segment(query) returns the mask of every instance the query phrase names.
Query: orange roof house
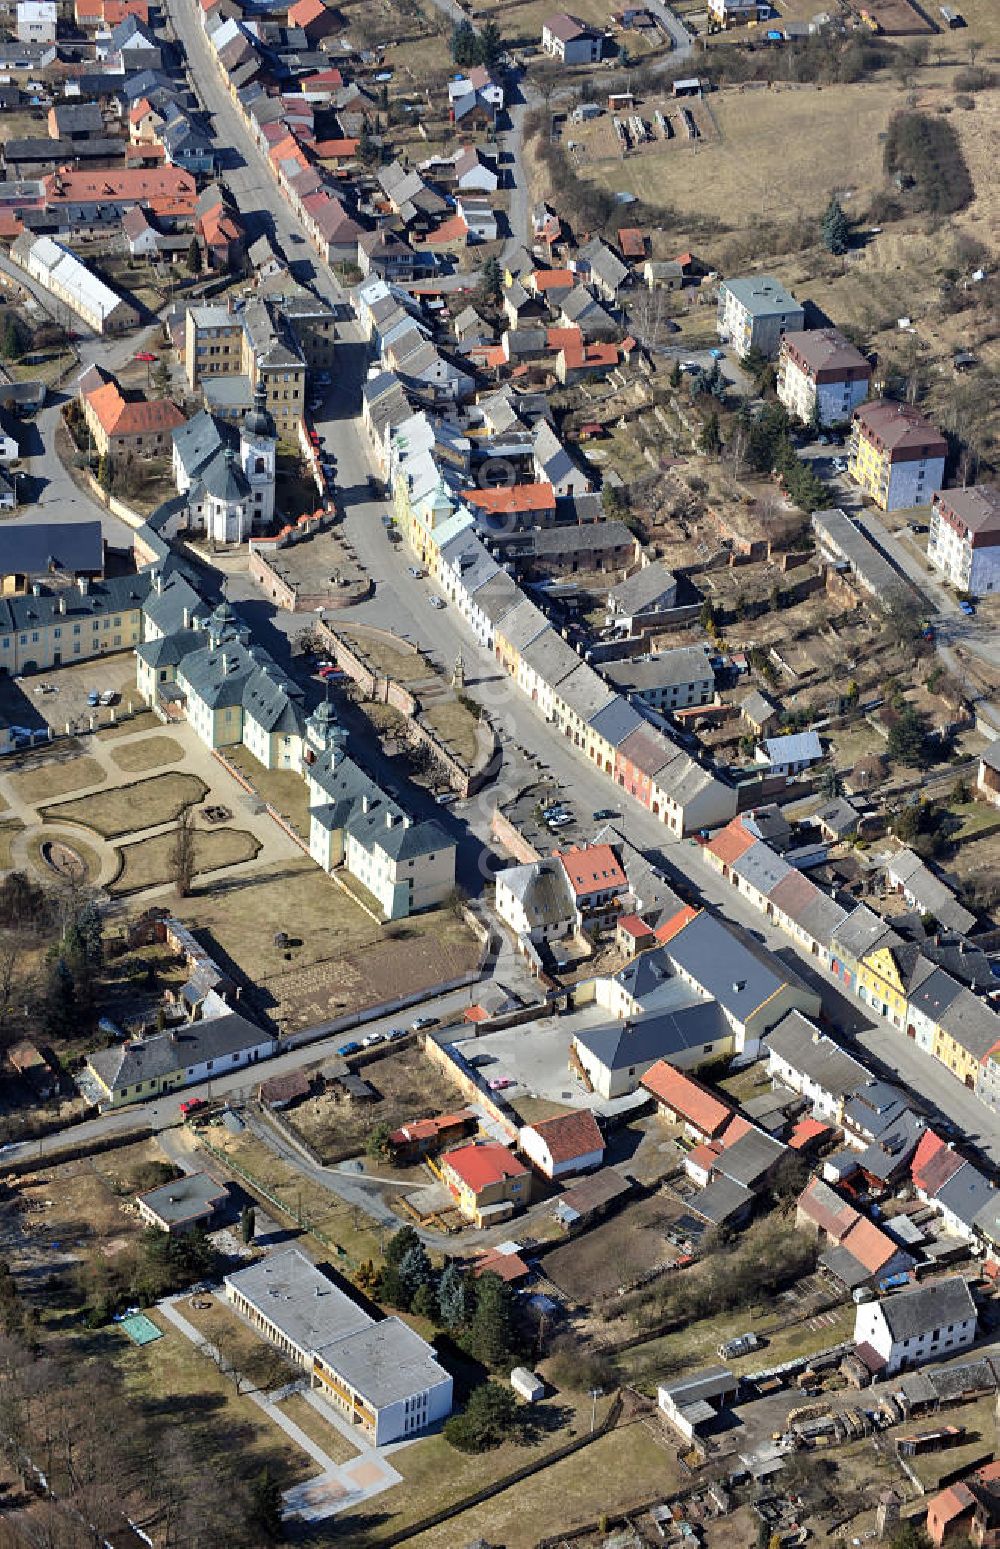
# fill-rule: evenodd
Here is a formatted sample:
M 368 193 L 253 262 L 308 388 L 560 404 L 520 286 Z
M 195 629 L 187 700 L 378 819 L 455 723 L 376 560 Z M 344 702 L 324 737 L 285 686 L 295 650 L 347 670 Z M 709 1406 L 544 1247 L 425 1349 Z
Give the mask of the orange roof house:
M 635 260 L 644 258 L 646 253 L 646 238 L 643 232 L 637 228 L 620 228 L 618 232 L 618 245 L 623 258 Z
M 112 378 L 83 393 L 84 413 L 100 455 L 105 456 L 127 451 L 164 452 L 170 447 L 172 432 L 185 423 L 185 417 L 179 408 L 169 400 L 127 399 L 122 393 L 117 381 Z
M 562 864 L 574 893 L 579 908 L 603 902 L 628 889 L 627 875 L 609 843 L 571 848 L 563 852 L 554 852 Z
M 706 855 L 712 857 L 720 868 L 731 866 L 736 861 L 750 848 L 759 841 L 758 836 L 749 832 L 743 825 L 739 818 L 735 818 L 703 847 Z
M 444 1153 L 439 1159 L 440 1174 L 461 1212 L 479 1228 L 508 1219 L 516 1209 L 524 1207 L 530 1200 L 530 1171 L 499 1141 L 465 1145 Z
M 984 1517 L 996 1519 L 1000 1514 L 1000 1461 L 994 1461 L 978 1469 L 965 1481 L 955 1483 L 935 1496 L 928 1504 L 926 1530 L 932 1542 L 938 1549 L 948 1539 L 959 1534 L 984 1544 L 995 1542 L 994 1538 L 968 1534 L 968 1529 L 978 1506 L 982 1505 Z
M 524 283 L 526 288 L 543 295 L 551 291 L 555 292 L 573 289 L 576 282 L 576 276 L 569 269 L 553 269 L 549 270 L 537 270 L 528 275 Z
M 704 1140 L 713 1140 L 719 1137 L 733 1118 L 733 1109 L 701 1084 L 664 1060 L 660 1060 L 649 1069 L 642 1078 L 641 1085 L 655 1097 L 660 1113 L 683 1122 L 686 1128 Z

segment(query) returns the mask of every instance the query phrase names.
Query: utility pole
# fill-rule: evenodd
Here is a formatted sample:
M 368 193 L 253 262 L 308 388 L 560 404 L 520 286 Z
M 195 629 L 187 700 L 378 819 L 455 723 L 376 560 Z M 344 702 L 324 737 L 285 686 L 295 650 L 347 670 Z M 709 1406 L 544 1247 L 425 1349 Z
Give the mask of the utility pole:
M 591 1433 L 592 1435 L 596 1427 L 596 1401 L 598 1397 L 603 1395 L 603 1388 L 595 1388 L 590 1390 L 590 1395 L 592 1399 L 592 1406 Z

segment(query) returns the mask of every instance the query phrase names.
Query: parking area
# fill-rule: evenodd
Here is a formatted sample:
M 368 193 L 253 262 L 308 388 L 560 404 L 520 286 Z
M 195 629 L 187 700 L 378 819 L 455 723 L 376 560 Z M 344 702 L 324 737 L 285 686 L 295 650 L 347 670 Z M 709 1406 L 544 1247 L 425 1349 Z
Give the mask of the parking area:
M 112 709 L 120 714 L 134 704 L 137 709 L 142 703 L 136 687 L 136 667 L 134 654 L 130 651 L 63 666 L 19 678 L 0 677 L 0 713 L 13 725 L 42 728 L 47 725 L 59 733 L 88 729 L 93 717 L 102 725 L 113 719 Z M 116 696 L 112 707 L 93 707 L 87 704 L 90 693 Z
M 605 824 L 618 818 L 623 808 L 614 804 L 613 795 L 606 807 L 593 809 L 553 778 L 544 777 L 537 782 L 525 787 L 502 808 L 502 814 L 541 855 L 550 853 L 553 848 L 593 842 Z
M 587 1090 L 569 1067 L 569 1050 L 573 1036 L 584 1027 L 597 1025 L 608 1020 L 608 1014 L 595 1006 L 583 1010 L 526 1024 L 455 1043 L 461 1053 L 477 1067 L 484 1082 L 495 1086 L 510 1101 L 526 1096 L 562 1105 L 612 1111 L 616 1105 Z

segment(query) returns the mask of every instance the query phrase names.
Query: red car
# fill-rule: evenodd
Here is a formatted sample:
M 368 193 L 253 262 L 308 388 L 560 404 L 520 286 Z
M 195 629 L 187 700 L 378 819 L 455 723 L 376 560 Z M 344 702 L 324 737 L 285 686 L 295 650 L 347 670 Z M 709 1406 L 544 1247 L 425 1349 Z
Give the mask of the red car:
M 208 1106 L 206 1100 L 198 1098 L 183 1101 L 179 1106 L 180 1113 L 184 1118 L 203 1109 Z
M 154 354 L 149 352 L 142 352 L 136 354 L 133 358 L 137 361 L 145 363 L 152 363 L 156 361 L 158 357 Z
M 317 676 L 323 679 L 332 679 L 344 676 L 344 670 L 336 666 L 325 666 L 318 669 Z

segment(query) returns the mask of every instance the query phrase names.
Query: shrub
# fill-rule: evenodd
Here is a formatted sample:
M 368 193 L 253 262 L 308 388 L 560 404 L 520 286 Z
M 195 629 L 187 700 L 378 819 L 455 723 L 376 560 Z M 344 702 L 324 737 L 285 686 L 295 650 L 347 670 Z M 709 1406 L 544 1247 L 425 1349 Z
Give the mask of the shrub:
M 908 200 L 914 208 L 934 214 L 949 214 L 964 208 L 973 198 L 973 186 L 955 129 L 942 119 L 918 112 L 904 111 L 896 113 L 890 121 L 884 145 L 884 167 L 888 176 L 897 178 L 908 194 Z

